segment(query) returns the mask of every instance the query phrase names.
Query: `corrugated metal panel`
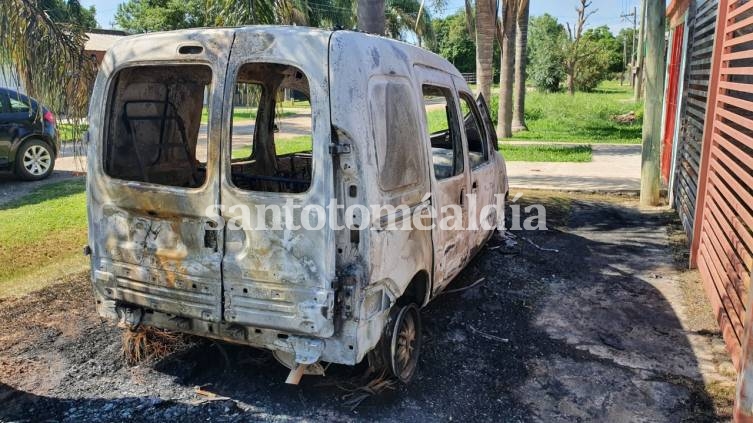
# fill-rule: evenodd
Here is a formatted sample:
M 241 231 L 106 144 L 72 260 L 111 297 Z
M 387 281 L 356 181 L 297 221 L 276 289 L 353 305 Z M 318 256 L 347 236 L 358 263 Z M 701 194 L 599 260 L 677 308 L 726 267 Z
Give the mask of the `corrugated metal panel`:
M 698 248 L 698 265 L 704 280 L 705 287 L 720 323 L 725 340 L 733 356 L 733 361 L 739 369 L 741 362 L 740 352 L 744 333 L 743 328 L 747 323 L 746 315 L 753 263 L 753 75 L 749 71 L 753 65 L 753 3 L 746 0 L 721 0 L 721 26 L 717 32 L 718 78 L 715 82 L 716 91 L 710 92 L 715 99 L 707 125 L 701 173 L 703 192 L 699 205 L 700 226 Z
M 674 205 L 679 214 L 685 230 L 690 239 L 693 235 L 693 226 L 698 185 L 699 167 L 707 102 L 708 87 L 710 75 L 718 6 L 718 0 L 698 0 L 691 3 L 689 14 L 689 37 L 688 54 L 681 109 L 680 131 L 679 132 L 673 191 Z

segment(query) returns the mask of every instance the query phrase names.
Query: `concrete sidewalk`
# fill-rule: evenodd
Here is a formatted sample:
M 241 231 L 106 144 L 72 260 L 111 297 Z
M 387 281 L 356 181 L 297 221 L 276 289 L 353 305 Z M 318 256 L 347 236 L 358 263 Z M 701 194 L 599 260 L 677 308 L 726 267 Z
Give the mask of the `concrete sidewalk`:
M 641 145 L 602 145 L 594 144 L 593 149 L 593 161 L 588 163 L 511 162 L 507 162 L 507 169 L 511 188 L 518 189 L 538 189 L 572 191 L 596 191 L 605 192 L 640 191 L 640 179 Z

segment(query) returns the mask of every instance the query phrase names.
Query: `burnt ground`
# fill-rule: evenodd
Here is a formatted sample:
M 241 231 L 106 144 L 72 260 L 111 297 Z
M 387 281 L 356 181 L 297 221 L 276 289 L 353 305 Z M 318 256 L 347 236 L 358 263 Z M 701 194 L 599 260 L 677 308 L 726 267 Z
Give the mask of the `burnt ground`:
M 287 371 L 264 351 L 201 340 L 154 363 L 130 367 L 121 358 L 119 330 L 95 317 L 87 275 L 77 275 L 29 296 L 0 301 L 0 421 L 245 421 L 348 421 L 364 419 L 386 421 L 607 421 L 654 422 L 714 421 L 728 419 L 735 378 L 695 273 L 684 271 L 678 226 L 669 212 L 638 212 L 633 198 L 529 193 L 521 201 L 541 201 L 548 206 L 550 230 L 542 232 L 515 231 L 505 238 L 496 236 L 449 288 L 466 287 L 483 277 L 487 279 L 470 289 L 440 296 L 423 310 L 425 344 L 415 382 L 366 398 L 354 411 L 346 404 L 367 368 L 331 365 L 326 377 L 305 377 L 298 387 L 283 384 Z M 197 395 L 195 386 L 218 396 Z

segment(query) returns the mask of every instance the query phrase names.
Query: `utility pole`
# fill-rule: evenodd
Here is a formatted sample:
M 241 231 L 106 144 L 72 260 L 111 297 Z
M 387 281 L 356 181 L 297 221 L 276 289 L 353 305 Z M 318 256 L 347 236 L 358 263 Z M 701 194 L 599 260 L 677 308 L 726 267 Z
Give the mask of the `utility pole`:
M 640 202 L 641 206 L 657 206 L 660 202 L 660 160 L 662 113 L 665 75 L 665 26 L 666 0 L 652 0 L 646 2 L 645 32 L 646 56 L 645 60 L 646 92 L 642 145 L 641 183 Z
M 641 15 L 640 28 L 638 38 L 637 61 L 634 99 L 637 103 L 642 98 L 643 92 L 643 79 L 644 57 L 644 44 L 646 13 L 646 0 L 641 0 Z
M 620 85 L 623 86 L 624 85 L 624 81 L 627 75 L 628 64 L 627 55 L 627 42 L 626 37 L 623 37 L 623 69 L 621 75 L 620 81 Z
M 632 40 L 631 62 L 630 65 L 633 75 L 630 79 L 631 83 L 629 84 L 633 87 L 634 83 L 636 51 L 636 36 L 635 36 L 637 28 L 637 9 L 634 7 L 633 13 L 623 14 L 620 17 L 629 21 L 629 18 L 632 18 L 633 27 Z

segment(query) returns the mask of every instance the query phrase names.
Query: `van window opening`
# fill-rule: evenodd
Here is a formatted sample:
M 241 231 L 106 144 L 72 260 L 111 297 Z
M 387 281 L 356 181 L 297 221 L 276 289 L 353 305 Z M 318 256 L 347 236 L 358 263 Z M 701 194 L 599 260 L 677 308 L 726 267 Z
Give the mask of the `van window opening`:
M 459 93 L 461 110 L 468 148 L 468 153 L 470 165 L 472 169 L 478 168 L 489 160 L 488 145 L 483 122 L 479 111 L 473 98 L 466 93 Z
M 206 180 L 207 152 L 207 129 L 201 124 L 208 114 L 209 87 L 212 80 L 212 72 L 209 67 L 201 65 L 170 65 L 166 66 L 142 66 L 123 69 L 113 79 L 111 101 L 106 122 L 107 128 L 104 141 L 104 171 L 111 177 L 124 180 L 190 188 L 201 187 Z
M 242 66 L 238 72 L 233 98 L 230 137 L 231 141 L 231 179 L 233 184 L 240 189 L 251 191 L 290 193 L 307 192 L 311 184 L 313 164 L 312 117 L 309 96 L 309 85 L 305 73 L 292 66 L 269 63 L 250 63 Z
M 445 179 L 462 174 L 464 170 L 464 158 L 462 144 L 462 140 L 460 136 L 457 114 L 452 92 L 448 89 L 429 85 L 423 85 L 423 95 L 428 134 L 431 143 L 434 172 L 437 180 Z

